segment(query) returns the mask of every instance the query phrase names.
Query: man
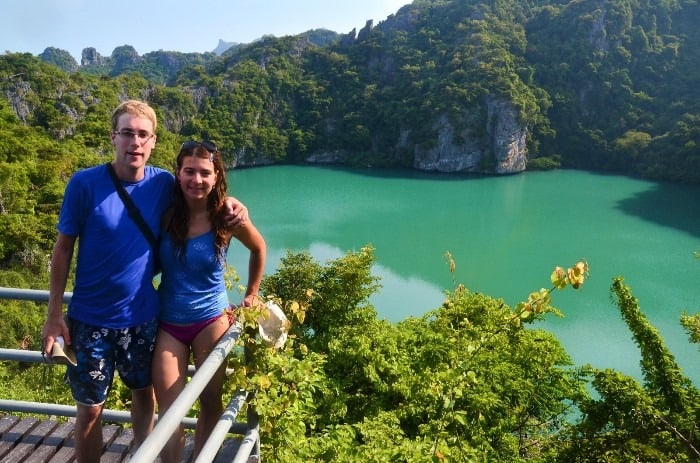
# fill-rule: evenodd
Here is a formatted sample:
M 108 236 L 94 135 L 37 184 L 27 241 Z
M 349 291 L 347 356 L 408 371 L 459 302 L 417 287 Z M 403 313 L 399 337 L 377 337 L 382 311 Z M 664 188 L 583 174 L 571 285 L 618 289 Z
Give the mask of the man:
M 42 332 L 45 352 L 50 352 L 57 337 L 62 335 L 66 344 L 71 346 L 77 358 L 77 366 L 67 366 L 71 390 L 77 405 L 75 432 L 76 458 L 79 463 L 99 462 L 103 445 L 101 415 L 116 370 L 132 393 L 131 415 L 136 446 L 141 444 L 153 427 L 155 406 L 151 377 L 151 360 L 157 326 L 159 300 L 152 283 L 155 267 L 155 257 L 150 244 L 137 224 L 128 214 L 111 178 L 107 165 L 100 165 L 76 172 L 67 184 L 57 227 L 58 233 L 51 261 L 50 290 L 47 319 Z M 156 142 L 157 118 L 149 104 L 134 99 L 119 104 L 112 116 L 110 138 L 116 154 L 111 164 L 117 177 L 135 204 L 150 229 L 157 237 L 162 214 L 172 203 L 174 176 L 167 171 L 146 165 Z M 74 291 L 67 313 L 69 324 L 63 318 L 62 301 L 76 241 L 78 248 Z M 247 209 L 232 197 L 228 201 L 230 225 L 247 221 Z

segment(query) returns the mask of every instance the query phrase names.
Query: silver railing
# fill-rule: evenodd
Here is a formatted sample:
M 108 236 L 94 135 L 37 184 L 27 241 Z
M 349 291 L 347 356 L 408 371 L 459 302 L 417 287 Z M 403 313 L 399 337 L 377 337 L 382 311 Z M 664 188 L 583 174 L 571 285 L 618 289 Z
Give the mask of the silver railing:
M 191 365 L 189 369 L 194 374 L 181 394 L 162 417 L 158 417 L 153 431 L 131 457 L 130 462 L 137 463 L 153 462 L 179 424 L 189 429 L 196 427 L 196 419 L 185 416 L 232 349 L 241 334 L 241 326 L 234 323 L 220 340 L 202 365 L 195 372 Z M 196 459 L 195 463 L 207 463 L 213 461 L 229 433 L 242 436 L 238 450 L 233 459 L 232 463 L 245 463 L 252 457 L 256 457 L 256 461 L 260 461 L 260 448 L 259 431 L 256 414 L 249 409 L 245 424 L 235 420 L 248 398 L 246 391 L 239 391 L 233 395 L 214 429 Z M 76 406 L 0 399 L 0 411 L 15 412 L 72 417 L 76 416 Z M 49 291 L 0 287 L 0 299 L 27 300 L 37 302 L 48 302 Z M 0 360 L 40 363 L 45 361 L 41 353 L 36 351 L 0 348 Z M 113 410 L 103 410 L 103 421 L 123 423 L 128 423 L 131 419 L 129 412 Z M 65 293 L 63 301 L 68 304 L 72 293 Z

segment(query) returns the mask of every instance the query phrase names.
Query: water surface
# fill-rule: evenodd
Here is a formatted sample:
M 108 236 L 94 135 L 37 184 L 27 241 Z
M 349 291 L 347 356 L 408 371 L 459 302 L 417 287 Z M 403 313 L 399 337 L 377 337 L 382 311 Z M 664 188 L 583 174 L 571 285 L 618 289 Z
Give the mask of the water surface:
M 452 289 L 452 277 L 444 257 L 448 250 L 457 262 L 456 281 L 474 292 L 483 292 L 514 306 L 532 291 L 549 286 L 549 276 L 555 266 L 569 267 L 582 258 L 589 262 L 591 277 L 581 289 L 553 293 L 553 304 L 566 315 L 563 319 L 551 317 L 537 325 L 554 332 L 577 364 L 589 363 L 600 368 L 614 368 L 640 379 L 638 351 L 611 298 L 609 289 L 614 276 L 622 275 L 651 322 L 656 326 L 688 376 L 700 385 L 698 345 L 690 343 L 678 320 L 682 312 L 700 312 L 698 284 L 700 261 L 692 254 L 700 249 L 699 188 L 576 171 L 530 172 L 506 177 L 481 177 L 422 173 L 411 171 L 350 170 L 303 166 L 274 166 L 229 172 L 229 191 L 247 204 L 254 221 L 266 238 L 269 253 L 266 273 L 273 273 L 285 251 L 309 251 L 321 264 L 369 244 L 376 248 L 375 274 L 381 277 L 382 289 L 371 300 L 381 318 L 394 321 L 420 315 L 441 305 L 445 289 Z M 245 260 L 240 247 L 233 246 L 230 255 L 235 266 L 245 277 Z

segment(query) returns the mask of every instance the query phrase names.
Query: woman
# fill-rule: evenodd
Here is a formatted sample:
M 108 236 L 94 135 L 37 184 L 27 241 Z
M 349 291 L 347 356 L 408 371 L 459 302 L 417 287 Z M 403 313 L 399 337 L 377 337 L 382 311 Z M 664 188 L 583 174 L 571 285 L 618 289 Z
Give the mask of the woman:
M 233 236 L 250 251 L 248 285 L 242 305 L 251 307 L 255 302 L 263 272 L 266 254 L 266 242 L 250 220 L 235 228 L 224 225 L 222 216 L 227 187 L 225 173 L 220 153 L 214 144 L 208 141 L 188 141 L 182 145 L 177 157 L 174 205 L 163 215 L 160 248 L 162 271 L 161 282 L 158 290 L 161 306 L 152 370 L 153 382 L 160 416 L 165 413 L 185 387 L 190 352 L 198 368 L 231 325 L 227 309 L 229 305 L 224 279 L 224 269 L 228 245 Z M 200 396 L 200 411 L 196 427 L 194 455 L 198 454 L 222 413 L 222 390 L 225 374 L 225 363 L 214 376 Z M 161 459 L 164 463 L 181 461 L 184 447 L 184 431 L 181 426 L 171 438 L 161 452 Z

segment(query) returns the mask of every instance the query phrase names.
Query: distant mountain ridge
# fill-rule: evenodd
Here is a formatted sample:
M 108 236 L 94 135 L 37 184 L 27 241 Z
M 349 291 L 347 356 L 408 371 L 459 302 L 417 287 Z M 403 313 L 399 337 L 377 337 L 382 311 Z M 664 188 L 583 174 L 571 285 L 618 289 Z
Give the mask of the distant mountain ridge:
M 106 58 L 87 48 L 80 66 L 65 51 L 49 48 L 39 58 L 71 73 L 115 78 L 60 84 L 53 94 L 49 81 L 60 82 L 67 77 L 38 80 L 40 76 L 12 66 L 7 74 L 23 77 L 0 82 L 11 107 L 22 121 L 56 127 L 56 137 L 73 136 L 97 100 L 91 93 L 116 91 L 120 100 L 129 95 L 150 99 L 162 109 L 165 128 L 179 136 L 204 133 L 221 141 L 236 165 L 256 165 L 280 162 L 321 162 L 368 166 L 399 166 L 429 171 L 509 174 L 528 169 L 568 168 L 591 169 L 673 181 L 700 182 L 700 99 L 696 98 L 700 77 L 700 56 L 695 49 L 700 40 L 700 4 L 694 0 L 652 2 L 648 0 L 504 0 L 497 2 L 415 0 L 375 26 L 371 20 L 359 30 L 342 35 L 322 29 L 287 37 L 265 36 L 249 44 L 233 44 L 221 53 L 149 52 L 140 57 L 132 46 L 118 47 Z M 60 102 L 43 110 L 37 101 Z
M 201 53 L 185 53 L 177 51 L 152 51 L 139 56 L 134 47 L 130 45 L 124 45 L 115 48 L 110 56 L 100 55 L 94 47 L 87 47 L 82 50 L 81 62 L 77 63 L 68 51 L 52 47 L 48 47 L 38 56 L 42 61 L 54 65 L 67 72 L 83 72 L 89 74 L 93 74 L 114 76 L 129 72 L 140 72 L 147 78 L 157 84 L 167 84 L 171 83 L 179 71 L 188 66 L 208 63 L 215 57 L 220 56 L 227 52 L 238 49 L 248 44 L 233 42 L 226 42 L 220 39 L 217 45 L 211 52 Z M 305 37 L 314 45 L 324 46 L 338 38 L 340 34 L 324 29 L 316 29 L 305 32 L 299 35 Z M 275 37 L 267 35 L 250 43 L 254 43 L 266 37 Z
M 226 51 L 232 47 L 239 45 L 241 44 L 237 42 L 226 42 L 221 39 L 219 39 L 219 41 L 216 47 L 213 51 L 216 55 L 221 55 Z

